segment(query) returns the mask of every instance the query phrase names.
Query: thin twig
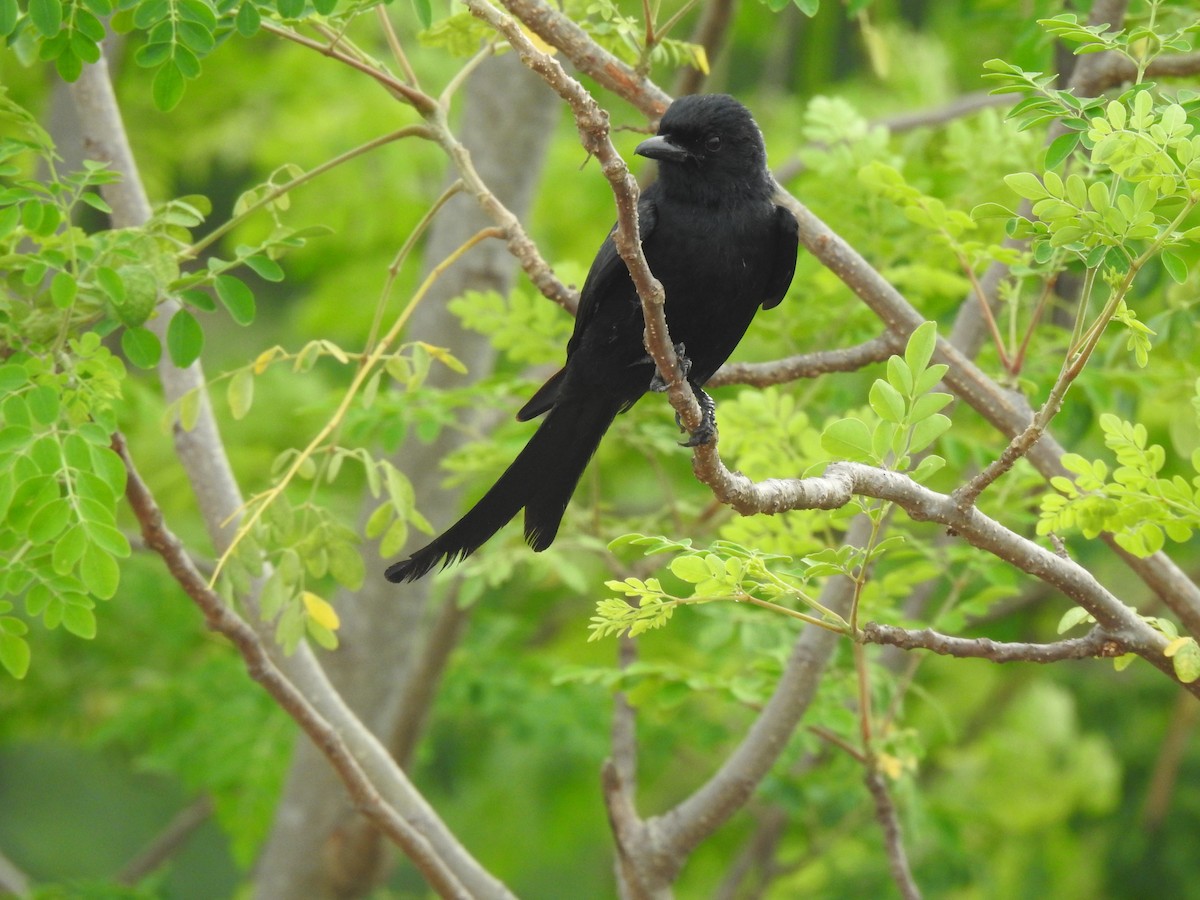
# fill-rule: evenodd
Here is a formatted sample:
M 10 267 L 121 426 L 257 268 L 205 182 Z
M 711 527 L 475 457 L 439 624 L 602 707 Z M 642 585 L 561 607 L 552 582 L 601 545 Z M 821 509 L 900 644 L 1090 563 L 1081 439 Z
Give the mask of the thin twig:
M 762 363 L 726 363 L 709 380 L 706 386 L 743 385 L 762 387 L 790 382 L 836 372 L 851 372 L 884 360 L 902 348 L 892 335 L 883 335 L 852 347 L 806 353 Z
M 178 812 L 155 838 L 124 866 L 116 879 L 120 884 L 134 885 L 166 863 L 177 853 L 196 830 L 211 818 L 214 809 L 211 797 L 204 794 Z
M 876 817 L 882 829 L 892 877 L 905 900 L 920 900 L 921 893 L 913 877 L 905 849 L 900 825 L 896 810 L 883 777 L 876 768 L 869 767 L 864 779 L 875 803 Z

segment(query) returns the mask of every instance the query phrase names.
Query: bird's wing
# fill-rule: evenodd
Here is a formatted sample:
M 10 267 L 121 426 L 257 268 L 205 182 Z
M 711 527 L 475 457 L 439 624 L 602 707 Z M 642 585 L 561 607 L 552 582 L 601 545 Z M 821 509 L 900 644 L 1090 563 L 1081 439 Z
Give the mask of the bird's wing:
M 782 206 L 775 206 L 775 244 L 771 274 L 766 287 L 764 300 L 761 305 L 763 309 L 770 309 L 778 305 L 785 295 L 793 279 L 796 264 L 798 247 L 798 224 L 793 214 Z
M 583 285 L 572 334 L 567 346 L 568 364 L 584 333 L 596 316 L 601 304 L 619 302 L 621 297 L 627 297 L 636 304 L 638 299 L 630 281 L 627 268 L 617 251 L 614 240 L 616 230 L 615 225 L 599 249 Z M 556 402 L 566 371 L 565 367 L 552 376 L 517 413 L 517 420 L 527 421 L 549 410 Z M 639 201 L 639 235 L 643 242 L 650 236 L 657 222 L 656 191 L 653 185 L 641 194 Z
M 573 333 L 567 347 L 568 360 L 580 341 L 582 335 L 594 318 L 601 304 L 613 302 L 617 297 L 630 297 L 634 303 L 638 302 L 636 293 L 633 289 L 626 265 L 620 256 L 615 245 L 615 225 L 606 238 L 595 258 L 583 285 Z M 644 243 L 651 235 L 657 222 L 656 196 L 658 192 L 656 184 L 646 189 L 641 195 L 638 206 L 640 240 Z

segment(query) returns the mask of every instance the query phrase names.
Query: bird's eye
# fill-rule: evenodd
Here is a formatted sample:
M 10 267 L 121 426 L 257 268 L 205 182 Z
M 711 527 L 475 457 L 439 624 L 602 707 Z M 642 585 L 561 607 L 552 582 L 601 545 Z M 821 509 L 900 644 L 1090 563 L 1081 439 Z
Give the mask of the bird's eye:
M 720 150 L 721 146 L 721 139 L 719 135 L 714 134 L 707 137 L 705 143 L 706 149 L 710 152 L 716 152 Z

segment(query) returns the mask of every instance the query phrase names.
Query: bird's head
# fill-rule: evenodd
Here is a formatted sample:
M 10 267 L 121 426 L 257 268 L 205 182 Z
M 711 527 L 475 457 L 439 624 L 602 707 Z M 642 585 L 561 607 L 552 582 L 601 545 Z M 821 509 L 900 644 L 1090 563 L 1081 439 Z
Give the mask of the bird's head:
M 687 95 L 672 103 L 661 120 L 658 134 L 638 145 L 634 152 L 659 162 L 659 178 L 668 194 L 722 202 L 737 196 L 770 197 L 774 190 L 772 180 L 766 167 L 766 155 L 762 135 L 749 110 L 734 98 L 722 94 Z

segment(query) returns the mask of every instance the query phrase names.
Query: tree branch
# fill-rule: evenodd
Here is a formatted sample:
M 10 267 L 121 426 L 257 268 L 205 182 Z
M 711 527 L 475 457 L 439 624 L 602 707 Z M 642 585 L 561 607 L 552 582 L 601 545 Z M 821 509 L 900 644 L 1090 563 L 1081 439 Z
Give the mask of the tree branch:
M 665 295 L 662 287 L 650 270 L 641 248 L 637 206 L 639 193 L 637 183 L 611 142 L 608 115 L 577 80 L 569 76 L 556 59 L 535 47 L 514 19 L 498 10 L 485 0 L 465 0 L 470 11 L 503 35 L 528 67 L 542 77 L 571 107 L 583 147 L 598 159 L 602 170 L 612 189 L 617 209 L 617 225 L 613 238 L 617 250 L 628 269 L 642 306 L 645 325 L 644 344 L 667 388 L 671 404 L 689 431 L 699 427 L 702 419 L 698 402 L 687 382 L 670 339 L 664 309 Z
M 891 646 L 906 650 L 922 649 L 953 657 L 986 659 L 996 663 L 1023 662 L 1045 664 L 1068 660 L 1117 657 L 1127 652 L 1123 645 L 1102 629 L 1094 628 L 1085 636 L 1048 643 L 997 642 L 987 638 L 970 639 L 946 635 L 930 629 L 912 630 L 871 621 L 864 626 L 861 636 L 865 642 Z
M 921 894 L 913 878 L 904 846 L 898 816 L 885 782 L 883 778 L 876 768 L 868 766 L 864 779 L 874 801 L 876 817 L 881 826 L 884 836 L 884 842 L 893 879 L 905 900 L 920 900 Z
M 133 886 L 170 860 L 198 828 L 210 819 L 214 809 L 212 799 L 207 795 L 202 795 L 178 812 L 158 835 L 123 867 L 116 880 L 121 884 Z
M 885 360 L 904 348 L 892 335 L 883 335 L 852 347 L 806 353 L 764 363 L 726 363 L 707 381 L 707 386 L 744 385 L 762 387 L 815 377 L 828 373 L 856 371 L 868 365 Z
M 295 720 L 335 767 L 361 812 L 402 849 L 432 887 L 443 896 L 470 899 L 474 895 L 420 829 L 445 828 L 428 806 L 418 827 L 407 820 L 381 794 L 360 761 L 361 747 L 352 750 L 344 735 L 323 716 L 300 689 L 277 668 L 253 628 L 223 602 L 192 563 L 180 540 L 167 528 L 160 509 L 135 466 L 123 437 L 117 432 L 112 445 L 125 464 L 127 475 L 126 495 L 148 546 L 161 556 L 170 572 L 203 614 L 208 627 L 228 638 L 245 660 L 248 674 L 265 688 L 284 711 Z M 355 737 L 360 743 L 374 739 L 362 728 Z M 507 896 L 507 892 L 493 879 L 491 886 L 498 896 Z M 397 768 L 394 777 L 404 779 Z

